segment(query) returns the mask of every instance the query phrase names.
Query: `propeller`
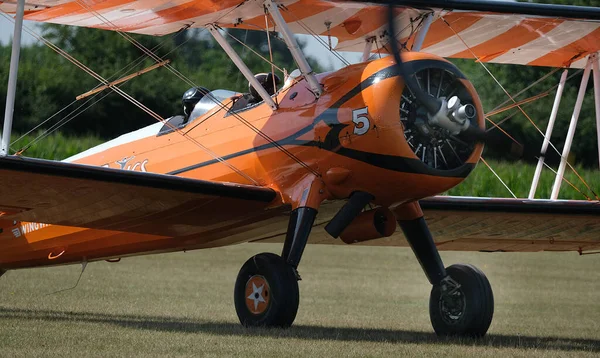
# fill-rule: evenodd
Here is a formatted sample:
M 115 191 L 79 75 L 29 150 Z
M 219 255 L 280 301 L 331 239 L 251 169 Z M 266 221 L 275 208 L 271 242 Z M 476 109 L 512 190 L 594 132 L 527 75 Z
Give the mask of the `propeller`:
M 430 96 L 419 86 L 416 79 L 410 62 L 405 64 L 402 60 L 397 42 L 394 40 L 389 42 L 396 64 L 398 72 L 403 79 L 405 84 L 410 90 L 418 101 L 426 111 L 429 118 L 429 124 L 435 125 L 447 129 L 454 134 L 460 134 L 462 138 L 472 142 L 482 143 L 492 145 L 499 144 L 494 136 L 489 136 L 487 132 L 478 126 L 471 123 L 471 119 L 476 118 L 476 112 L 475 107 L 469 104 L 461 105 L 459 98 L 455 96 L 447 100 Z M 395 27 L 393 6 L 391 2 L 388 5 L 388 31 L 395 40 Z

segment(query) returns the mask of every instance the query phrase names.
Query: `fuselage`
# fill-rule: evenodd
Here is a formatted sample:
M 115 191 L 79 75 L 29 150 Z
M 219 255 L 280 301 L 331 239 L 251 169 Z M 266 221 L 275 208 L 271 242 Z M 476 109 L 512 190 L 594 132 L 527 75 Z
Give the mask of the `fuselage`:
M 168 130 L 162 122 L 128 134 L 82 153 L 67 160 L 75 163 L 120 169 L 168 174 L 197 179 L 265 186 L 273 189 L 279 194 L 267 211 L 249 215 L 232 210 L 231 216 L 211 229 L 181 238 L 30 223 L 17 223 L 0 220 L 0 268 L 6 269 L 87 261 L 145 253 L 162 252 L 218 246 L 259 238 L 287 221 L 285 212 L 296 205 L 302 195 L 303 182 L 318 178 L 326 189 L 326 200 L 342 200 L 355 191 L 365 191 L 375 196 L 374 204 L 390 207 L 440 193 L 460 183 L 470 172 L 479 158 L 482 148 L 478 144 L 459 167 L 441 169 L 425 163 L 406 133 L 406 125 L 401 122 L 404 86 L 390 58 L 349 66 L 338 71 L 317 76 L 324 89 L 318 100 L 301 78 L 294 80 L 275 95 L 279 108 L 274 111 L 263 103 L 232 112 L 228 110 L 233 102 L 229 100 L 175 130 Z M 454 67 L 443 59 L 420 53 L 409 53 L 404 58 L 418 66 L 437 66 L 449 71 Z M 481 104 L 471 84 L 458 76 L 473 99 L 481 126 L 483 119 Z M 438 153 L 434 143 L 434 149 L 437 163 Z

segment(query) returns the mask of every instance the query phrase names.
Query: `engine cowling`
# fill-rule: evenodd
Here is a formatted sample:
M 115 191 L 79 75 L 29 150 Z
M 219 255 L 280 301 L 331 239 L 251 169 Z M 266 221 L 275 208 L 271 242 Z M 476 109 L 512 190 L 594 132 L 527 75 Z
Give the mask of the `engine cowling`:
M 418 103 L 406 86 L 391 58 L 385 58 L 354 66 L 325 79 L 324 84 L 336 82 L 328 87 L 345 94 L 336 98 L 335 105 L 322 112 L 330 116 L 315 134 L 318 141 L 322 143 L 319 164 L 327 188 L 334 198 L 348 198 L 355 190 L 373 194 L 375 205 L 388 206 L 416 200 L 441 193 L 457 185 L 467 177 L 478 161 L 483 148 L 481 143 L 467 139 L 461 131 L 467 122 L 472 126 L 484 129 L 484 114 L 481 102 L 473 86 L 453 64 L 440 57 L 423 53 L 403 53 L 404 62 L 408 64 L 412 75 L 417 77 L 419 85 L 433 97 L 440 97 L 444 106 L 444 116 L 432 116 Z M 345 77 L 347 82 L 338 80 Z

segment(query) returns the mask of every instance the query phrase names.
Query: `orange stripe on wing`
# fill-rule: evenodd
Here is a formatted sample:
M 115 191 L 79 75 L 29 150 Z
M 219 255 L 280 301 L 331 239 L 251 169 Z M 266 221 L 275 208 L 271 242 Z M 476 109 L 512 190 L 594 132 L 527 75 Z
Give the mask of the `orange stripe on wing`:
M 313 0 L 301 0 L 286 6 L 287 10 L 282 10 L 281 13 L 286 22 L 290 23 L 310 17 L 331 9 L 335 7 L 335 5 L 322 2 L 316 2 Z M 246 28 L 246 25 L 254 25 L 252 26 L 248 26 L 247 28 L 256 30 L 256 26 L 263 28 L 265 27 L 265 22 L 264 15 L 259 16 L 244 20 L 240 28 Z M 269 17 L 269 23 L 272 24 L 272 21 Z
M 361 10 L 353 16 L 350 17 L 340 24 L 331 28 L 330 30 L 331 36 L 338 38 L 338 43 L 358 38 L 372 31 L 376 30 L 384 24 L 383 20 L 386 13 L 387 9 L 379 7 L 370 7 Z M 327 33 L 323 33 L 322 35 L 327 35 Z
M 469 50 L 464 50 L 449 57 L 456 58 L 473 58 L 471 51 L 482 61 L 487 62 L 514 48 L 516 48 L 540 37 L 560 24 L 564 20 L 552 19 L 528 19 L 522 21 L 520 24 L 501 34 L 485 42 L 473 47 Z
M 240 0 L 223 0 L 218 3 L 212 2 L 200 2 L 192 1 L 162 10 L 141 15 L 135 16 L 115 22 L 122 31 L 132 31 L 173 23 L 179 21 L 183 21 L 216 12 L 228 9 L 233 8 L 239 4 Z
M 43 22 L 49 22 L 52 20 L 67 16 L 89 14 L 88 10 L 77 2 L 73 1 L 62 5 L 52 7 L 44 10 L 38 11 L 26 16 L 25 19 L 28 20 Z M 96 11 L 101 11 L 107 9 L 124 5 L 136 1 L 130 0 L 107 0 L 105 1 L 99 0 L 93 1 L 86 1 L 86 5 L 92 8 Z
M 557 50 L 555 50 L 535 60 L 528 63 L 527 65 L 560 67 L 565 66 L 570 66 L 571 63 L 586 56 L 591 53 L 600 50 L 600 27 L 599 27 L 587 35 Z
M 467 14 L 463 13 L 450 13 L 443 16 L 446 21 L 445 23 L 443 19 L 438 19 L 432 23 L 422 46 L 424 49 L 430 46 L 435 45 L 455 35 L 452 29 L 458 33 L 470 27 L 482 18 L 481 15 L 470 13 Z M 407 46 L 412 46 L 412 40 Z M 448 25 L 449 23 L 452 28 L 451 30 Z

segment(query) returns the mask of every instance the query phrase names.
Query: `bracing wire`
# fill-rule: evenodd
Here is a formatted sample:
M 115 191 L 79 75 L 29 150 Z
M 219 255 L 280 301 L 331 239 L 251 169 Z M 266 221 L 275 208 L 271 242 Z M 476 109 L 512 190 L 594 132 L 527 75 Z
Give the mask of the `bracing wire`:
M 169 128 L 185 137 L 216 160 L 222 163 L 247 180 L 255 185 L 259 185 L 257 181 L 252 178 L 245 173 L 229 163 L 211 150 L 203 145 L 194 138 L 187 135 L 171 124 L 137 100 L 122 90 L 117 86 L 109 86 L 112 90 L 120 95 Z M 52 49 L 61 55 L 88 74 L 100 82 L 106 85 L 109 85 L 108 81 L 99 75 L 66 52 L 46 39 L 42 36 L 27 28 L 28 32 L 39 40 L 43 42 Z
M 224 164 L 237 173 L 256 185 L 259 184 L 243 172 L 233 166 L 200 143 L 196 139 L 189 136 L 165 121 L 162 117 L 152 111 L 137 100 L 115 86 L 111 86 L 110 88 L 128 100 L 148 114 L 188 139 L 194 143 L 218 161 Z M 236 113 L 230 111 L 220 102 L 214 100 L 217 105 L 231 114 L 242 123 L 247 126 L 264 139 L 283 152 L 299 164 L 318 177 L 319 173 L 313 169 L 271 138 Z M 45 42 L 48 46 L 87 73 L 102 83 L 108 85 L 107 81 L 64 51 L 40 36 L 37 38 Z M 163 60 L 138 42 L 130 36 L 118 30 L 114 30 L 151 58 L 158 62 Z M 107 24 L 111 24 L 116 28 L 110 21 L 84 3 L 78 1 L 79 4 Z M 189 84 L 196 86 L 194 83 L 171 66 L 167 65 L 166 67 L 180 79 Z
M 521 90 L 512 97 L 516 98 L 538 84 L 539 83 L 546 79 L 555 73 L 559 70 L 559 68 L 555 68 L 545 74 L 537 80 Z M 509 99 L 503 102 L 495 107 L 492 111 L 495 111 L 511 102 L 511 100 Z M 548 90 L 548 92 L 550 91 L 558 85 L 554 85 L 556 86 Z
M 592 200 L 589 196 L 584 193 L 568 180 L 567 180 L 563 175 L 562 180 L 568 184 L 574 189 L 585 197 L 588 201 L 592 201 Z M 550 170 L 556 175 L 558 175 L 557 171 L 556 171 L 546 163 L 544 162 L 543 161 L 544 166 L 548 168 Z M 535 158 L 539 160 L 539 157 L 537 157 Z
M 269 31 L 270 25 L 269 27 L 268 12 L 266 6 L 264 7 L 265 15 L 265 31 L 267 39 L 268 46 L 270 59 L 271 69 L 272 83 L 275 94 L 277 91 L 277 86 L 275 76 L 275 68 L 273 64 L 273 57 L 271 43 L 270 35 Z M 280 105 L 277 103 L 276 101 L 276 105 Z
M 277 66 L 271 61 L 273 60 L 270 61 L 246 44 L 228 32 L 227 33 L 228 37 L 232 38 L 234 40 L 244 47 L 244 49 L 247 49 L 263 60 L 282 73 L 284 73 L 284 70 Z M 244 56 L 239 56 L 242 57 Z
M 339 54 L 339 52 L 333 49 L 315 32 L 309 27 L 300 19 L 284 5 L 280 5 L 280 8 L 284 10 L 289 15 L 293 18 L 295 22 L 299 25 L 309 34 L 323 46 L 339 60 L 347 66 L 351 64 L 344 57 Z
M 91 97 L 85 102 L 67 115 L 57 122 L 51 126 L 42 133 L 16 152 L 17 155 L 21 155 L 36 143 L 43 139 L 47 137 L 51 134 L 94 105 L 99 102 L 110 94 L 112 92 L 108 92 L 85 108 L 83 108 L 84 106 L 95 98 L 96 98 L 96 95 Z
M 510 193 L 516 200 L 517 197 L 504 181 L 501 178 L 485 160 L 483 157 L 480 157 L 480 159 L 488 168 L 496 177 L 502 184 Z
M 471 54 L 480 64 L 507 96 L 509 100 L 516 104 L 517 102 L 487 67 L 479 58 L 468 45 L 456 30 L 440 15 L 440 18 L 451 30 L 464 45 Z M 546 135 L 523 109 L 520 105 L 515 105 L 518 109 L 528 120 L 541 135 L 546 140 Z M 598 198 L 598 197 L 588 184 L 583 178 L 570 163 L 566 159 L 566 163 L 586 187 Z M 550 138 L 547 138 L 549 144 L 556 152 L 562 159 L 563 157 L 562 155 L 550 140 Z M 507 133 L 503 131 L 505 134 Z
M 94 102 L 89 106 L 80 111 L 78 110 L 80 109 L 100 94 L 101 93 L 97 93 L 82 104 L 70 112 L 62 119 L 58 122 L 59 126 L 53 125 L 39 135 L 24 147 L 17 152 L 21 154 L 36 142 L 46 137 L 63 126 L 76 117 L 95 104 L 99 102 L 99 100 Z M 45 120 L 40 123 L 17 139 L 10 144 L 13 145 L 42 126 L 74 104 L 78 102 L 77 99 L 72 102 L 55 113 Z M 145 57 L 144 54 L 121 69 L 111 76 L 107 78 L 109 80 L 118 77 L 132 69 L 144 61 Z M 153 48 L 153 50 L 159 49 L 167 43 L 169 39 L 178 35 L 179 35 L 180 31 L 168 39 L 165 40 Z M 174 51 L 188 41 L 188 39 L 167 53 L 167 55 Z M 35 37 L 35 34 L 31 33 L 29 28 L 25 28 L 26 31 Z M 3 12 L 2 14 L 10 20 L 14 20 Z M 98 84 L 94 89 L 98 88 L 102 84 Z M 106 98 L 105 94 L 101 99 Z
M 229 113 L 264 139 L 314 175 L 320 176 L 320 174 L 292 153 L 259 129 L 246 120 L 238 114 L 224 107 L 221 102 L 215 100 L 216 104 Z M 144 46 L 136 40 L 127 34 L 121 31 L 111 22 L 92 8 L 80 0 L 76 1 L 91 13 L 102 21 L 107 25 L 112 26 L 115 30 L 119 34 L 135 46 L 157 62 L 162 62 L 163 59 L 150 51 Z M 179 78 L 197 88 L 197 85 L 171 66 L 170 63 L 164 66 L 172 72 Z M 253 179 L 252 181 L 256 183 Z
M 561 68 L 556 68 L 543 75 L 542 77 L 526 87 L 513 96 L 513 98 L 516 98 L 547 78 L 551 75 L 557 72 Z M 509 99 L 496 106 L 491 112 L 485 115 L 489 115 L 493 112 L 498 110 L 507 104 L 512 101 Z M 567 77 L 566 80 L 567 81 L 574 77 L 582 72 L 581 68 Z M 554 90 L 554 89 L 558 87 L 558 84 L 555 84 L 542 93 L 547 94 Z M 516 113 L 512 115 L 498 123 L 498 125 L 510 118 Z M 511 108 L 516 107 L 514 102 L 512 106 Z M 489 130 L 494 129 L 490 128 Z

